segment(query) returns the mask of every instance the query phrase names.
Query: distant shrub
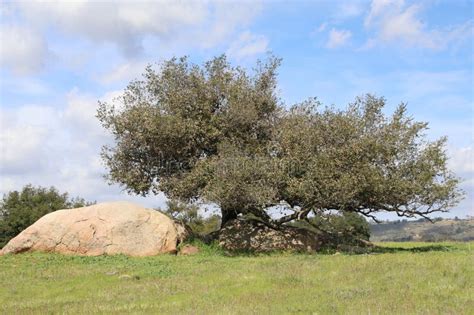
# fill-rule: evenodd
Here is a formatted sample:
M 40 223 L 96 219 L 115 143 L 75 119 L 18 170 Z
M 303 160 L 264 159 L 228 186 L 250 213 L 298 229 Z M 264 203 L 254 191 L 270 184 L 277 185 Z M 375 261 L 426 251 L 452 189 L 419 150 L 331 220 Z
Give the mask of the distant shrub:
M 338 243 L 343 244 L 353 244 L 358 243 L 359 240 L 369 241 L 370 235 L 370 225 L 364 217 L 356 213 L 350 212 L 337 212 L 339 213 L 327 214 L 323 216 L 316 216 L 308 219 L 307 224 L 302 224 L 298 222 L 293 223 L 292 225 L 302 227 L 321 232 L 334 236 Z
M 167 203 L 167 207 L 163 212 L 172 218 L 180 221 L 184 223 L 190 227 L 195 234 L 201 235 L 205 235 L 210 233 L 219 229 L 221 221 L 221 217 L 217 215 L 212 215 L 208 217 L 202 216 L 199 212 L 199 207 L 196 205 L 192 205 L 184 203 L 174 200 L 169 200 Z
M 82 198 L 69 198 L 68 193 L 61 193 L 54 187 L 47 188 L 41 187 L 35 187 L 30 184 L 23 187 L 21 191 L 12 191 L 5 194 L 0 202 L 0 247 L 3 247 L 9 240 L 17 235 L 40 218 L 46 214 L 61 209 L 67 209 L 80 207 L 92 204 L 91 202 L 87 202 Z

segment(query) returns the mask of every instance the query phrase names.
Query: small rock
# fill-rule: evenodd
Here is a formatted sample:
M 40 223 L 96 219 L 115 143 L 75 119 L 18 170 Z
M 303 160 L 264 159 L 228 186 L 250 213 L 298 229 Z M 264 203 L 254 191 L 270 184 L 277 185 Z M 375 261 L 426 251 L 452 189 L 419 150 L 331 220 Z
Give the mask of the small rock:
M 195 246 L 189 245 L 184 245 L 179 252 L 179 255 L 193 255 L 199 253 L 199 248 Z

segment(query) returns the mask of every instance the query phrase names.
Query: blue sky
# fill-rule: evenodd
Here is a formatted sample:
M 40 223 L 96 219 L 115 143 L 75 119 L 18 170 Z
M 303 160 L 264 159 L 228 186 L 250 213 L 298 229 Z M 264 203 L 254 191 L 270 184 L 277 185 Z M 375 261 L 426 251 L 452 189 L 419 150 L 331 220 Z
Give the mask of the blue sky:
M 134 2 L 83 1 L 67 2 L 14 2 L 1 0 L 0 5 L 0 173 L 0 193 L 20 188 L 28 183 L 45 186 L 53 185 L 63 191 L 97 201 L 126 199 L 138 201 L 149 206 L 164 206 L 164 196 L 141 198 L 125 195 L 118 186 L 107 186 L 102 177 L 105 172 L 99 157 L 100 146 L 111 142 L 110 136 L 101 129 L 94 116 L 98 100 L 109 100 L 120 93 L 129 81 L 140 76 L 146 65 L 174 56 L 190 55 L 191 60 L 199 63 L 225 52 L 232 62 L 249 68 L 269 51 L 284 59 L 279 74 L 279 92 L 286 105 L 298 102 L 316 95 L 324 104 L 344 107 L 358 95 L 369 93 L 385 96 L 388 102 L 387 114 L 400 102 L 407 102 L 409 112 L 415 119 L 429 122 L 431 127 L 427 135 L 431 140 L 446 134 L 449 138 L 448 151 L 451 169 L 463 179 L 462 187 L 467 193 L 466 200 L 451 212 L 451 216 L 473 215 L 474 191 L 474 166 L 473 1 L 454 0 L 408 1 L 399 0 L 347 1 L 221 1 L 186 2 L 166 1 Z

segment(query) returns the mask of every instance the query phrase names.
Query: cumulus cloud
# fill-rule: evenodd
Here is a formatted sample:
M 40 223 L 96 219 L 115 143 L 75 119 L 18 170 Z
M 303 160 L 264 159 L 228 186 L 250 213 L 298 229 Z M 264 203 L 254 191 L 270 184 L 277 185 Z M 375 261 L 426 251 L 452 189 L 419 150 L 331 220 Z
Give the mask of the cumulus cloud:
M 161 195 L 154 199 L 144 199 L 124 194 L 118 186 L 108 186 L 102 177 L 106 172 L 99 155 L 101 146 L 112 141 L 111 136 L 102 129 L 95 117 L 98 97 L 80 93 L 76 88 L 65 95 L 65 106 L 61 108 L 43 105 L 26 105 L 8 109 L 0 109 L 0 193 L 5 193 L 11 190 L 19 189 L 28 183 L 44 186 L 54 185 L 62 191 L 67 191 L 74 195 L 78 195 L 91 200 L 103 201 L 117 199 L 135 200 L 148 206 L 163 206 L 165 198 Z M 103 95 L 100 99 L 108 101 L 122 93 L 118 91 L 112 91 Z
M 40 34 L 32 29 L 23 26 L 7 25 L 0 25 L 0 39 L 1 43 L 0 48 L 0 66 L 11 69 L 14 72 L 21 75 L 26 75 L 41 70 L 44 66 L 50 54 L 46 41 L 42 38 Z
M 104 131 L 100 126 L 95 116 L 98 104 L 98 100 L 94 96 L 80 94 L 76 88 L 67 93 L 66 98 L 67 105 L 62 112 L 62 122 L 68 125 L 68 127 L 74 131 L 81 131 L 81 136 L 88 142 L 95 141 L 100 142 L 101 138 L 106 137 Z M 113 94 L 119 92 L 108 92 Z
M 140 78 L 141 74 L 143 73 L 147 63 L 142 61 L 128 61 L 130 62 L 125 62 L 117 66 L 110 71 L 106 73 L 102 74 L 99 80 L 102 84 L 109 84 L 117 82 L 128 82 L 132 80 Z
M 369 26 L 373 21 L 375 19 L 382 15 L 383 15 L 384 12 L 389 11 L 399 12 L 402 8 L 404 4 L 404 0 L 372 0 L 369 13 L 366 17 L 365 20 L 365 26 Z
M 444 49 L 453 44 L 458 44 L 472 37 L 473 33 L 473 24 L 472 20 L 466 22 L 462 24 L 452 26 L 442 29 L 429 28 L 422 20 L 419 16 L 422 10 L 422 6 L 418 4 L 409 5 L 407 6 L 403 0 L 373 0 L 368 15 L 365 17 L 364 24 L 367 29 L 374 32 L 374 36 L 367 41 L 363 47 L 364 49 L 368 49 L 382 43 L 393 43 L 436 50 Z
M 344 19 L 359 16 L 363 13 L 365 6 L 365 1 L 361 1 L 352 0 L 348 1 L 344 1 L 338 2 L 337 11 L 335 15 L 336 20 L 337 19 Z
M 143 51 L 143 40 L 150 36 L 168 42 L 183 40 L 208 48 L 218 44 L 238 27 L 245 26 L 258 13 L 260 5 L 249 2 L 238 3 L 217 1 L 199 2 L 165 1 L 142 2 L 122 1 L 115 2 L 79 1 L 70 2 L 58 1 L 39 2 L 31 1 L 19 3 L 19 9 L 30 24 L 45 28 L 50 26 L 68 36 L 76 36 L 97 43 L 111 43 L 117 45 L 126 56 L 135 56 Z
M 150 2 L 134 2 L 126 1 L 114 2 L 76 1 L 72 2 L 56 1 L 41 2 L 29 1 L 20 3 L 20 10 L 25 15 L 26 19 L 35 25 L 44 26 L 53 25 L 64 33 L 85 38 L 94 42 L 108 42 L 116 44 L 127 55 L 134 55 L 142 50 L 141 41 L 144 36 L 151 35 L 162 37 L 172 36 L 178 29 L 195 25 L 201 22 L 205 19 L 207 11 L 205 5 L 200 2 L 193 2 L 187 3 L 170 1 Z
M 131 67 L 124 65 L 100 79 L 101 83 L 108 84 L 127 79 L 125 73 L 137 69 L 132 67 L 144 56 L 151 54 L 165 54 L 170 50 L 176 51 L 180 47 L 185 47 L 183 54 L 191 48 L 208 49 L 216 47 L 224 48 L 229 45 L 242 30 L 246 29 L 261 10 L 261 1 L 224 2 L 219 0 L 186 2 L 165 0 L 161 1 L 142 2 L 120 1 L 116 2 L 83 0 L 71 2 L 54 1 L 21 1 L 4 4 L 0 12 L 3 22 L 0 26 L 0 65 L 11 70 L 16 74 L 33 74 L 44 68 L 46 63 L 63 64 L 79 71 L 83 68 L 85 59 L 92 59 L 103 51 L 118 50 L 120 57 L 124 56 Z M 245 43 L 240 52 L 244 54 L 267 45 L 266 39 L 258 38 L 251 43 Z
M 246 31 L 248 32 L 241 33 L 239 37 L 233 42 L 231 44 L 227 52 L 229 56 L 238 60 L 244 58 L 249 57 L 266 52 L 268 48 L 268 40 L 265 36 L 252 34 L 253 33 Z
M 45 154 L 46 148 L 43 144 L 43 140 L 49 137 L 51 133 L 51 128 L 49 122 L 53 123 L 55 118 L 56 114 L 51 108 L 43 106 L 28 105 L 16 110 L 8 110 L 4 109 L 0 110 L 1 133 L 0 134 L 0 170 L 3 175 L 14 174 L 22 174 L 33 170 L 36 168 L 45 168 L 45 160 L 38 160 L 36 156 Z
M 474 147 L 470 146 L 466 146 L 468 147 L 464 147 L 450 150 L 450 157 L 449 164 L 452 170 L 457 174 L 462 177 L 467 177 L 472 180 L 474 176 Z
M 350 31 L 341 29 L 342 30 L 338 30 L 334 28 L 332 28 L 329 33 L 329 37 L 327 42 L 326 44 L 326 48 L 332 49 L 340 47 L 345 45 L 348 41 L 351 38 L 352 34 Z
M 241 30 L 248 26 L 251 21 L 259 14 L 262 8 L 261 1 L 244 1 L 215 1 L 209 3 L 214 3 L 209 8 L 208 22 L 195 32 L 191 32 L 193 38 L 189 40 L 197 40 L 204 49 L 218 45 L 227 39 L 238 30 Z
M 83 153 L 85 157 L 90 154 L 93 147 L 97 145 L 104 135 L 95 121 L 94 115 L 97 99 L 77 95 L 73 90 L 67 97 L 67 105 L 63 110 L 52 106 L 40 105 L 28 105 L 2 110 L 2 119 L 0 143 L 1 151 L 0 161 L 1 169 L 3 175 L 13 174 L 48 173 L 58 168 L 81 155 L 81 150 L 85 149 Z
M 450 168 L 456 175 L 460 177 L 461 181 L 461 187 L 464 191 L 466 193 L 465 198 L 457 208 L 465 212 L 470 215 L 474 215 L 474 146 L 465 146 L 467 147 L 455 148 L 451 148 L 448 152 L 450 159 L 448 164 Z

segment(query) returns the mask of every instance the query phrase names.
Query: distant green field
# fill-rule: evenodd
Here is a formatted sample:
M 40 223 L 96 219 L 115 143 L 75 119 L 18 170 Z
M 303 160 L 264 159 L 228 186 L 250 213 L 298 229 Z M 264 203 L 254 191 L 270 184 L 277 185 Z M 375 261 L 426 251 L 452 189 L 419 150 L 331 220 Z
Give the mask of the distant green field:
M 474 242 L 468 243 L 382 243 L 384 248 L 377 253 L 356 255 L 338 254 L 301 255 L 297 254 L 247 255 L 230 257 L 211 247 L 205 247 L 201 253 L 195 256 L 161 256 L 145 258 L 131 258 L 123 256 L 87 257 L 76 257 L 51 254 L 30 254 L 0 256 L 0 312 L 5 314 L 96 313 L 209 314 L 474 314 Z

